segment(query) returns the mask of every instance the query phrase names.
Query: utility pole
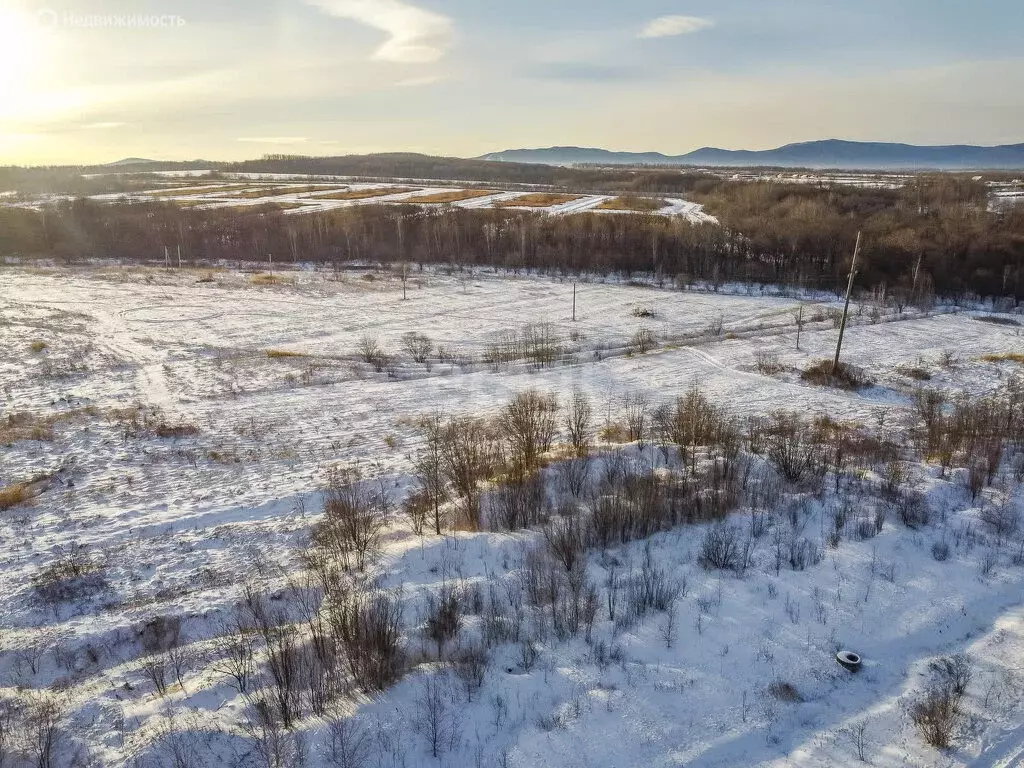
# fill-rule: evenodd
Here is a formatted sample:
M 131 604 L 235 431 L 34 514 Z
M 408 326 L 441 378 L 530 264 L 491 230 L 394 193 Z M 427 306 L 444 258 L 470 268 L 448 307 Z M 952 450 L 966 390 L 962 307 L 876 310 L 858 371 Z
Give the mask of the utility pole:
M 182 263 L 181 253 L 181 249 L 180 242 L 177 246 L 177 254 L 178 268 L 181 269 Z
M 167 246 L 165 245 L 164 249 L 165 253 L 165 268 L 170 268 L 169 250 Z
M 803 303 L 799 307 L 798 315 L 796 320 L 797 328 L 797 332 L 796 347 L 799 352 L 800 348 L 800 344 L 803 321 Z
M 572 317 L 572 321 L 576 323 L 576 299 L 577 285 L 574 281 L 573 288 L 573 294 Z
M 859 255 L 861 240 L 861 232 L 858 232 L 856 244 L 848 282 L 843 313 L 841 321 L 839 337 L 832 369 L 833 376 L 837 373 L 839 365 L 842 345 L 844 337 L 854 279 L 856 274 L 856 268 Z

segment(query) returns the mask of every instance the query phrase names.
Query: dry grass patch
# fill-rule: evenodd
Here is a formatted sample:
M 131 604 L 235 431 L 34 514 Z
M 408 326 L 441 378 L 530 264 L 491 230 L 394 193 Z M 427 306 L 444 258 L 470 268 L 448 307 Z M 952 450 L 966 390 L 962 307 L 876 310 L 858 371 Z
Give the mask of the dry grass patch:
M 787 682 L 775 682 L 768 687 L 768 693 L 773 697 L 780 701 L 795 703 L 804 701 L 803 697 L 793 685 Z
M 580 199 L 582 195 L 544 193 L 532 193 L 510 200 L 501 202 L 497 204 L 500 207 L 531 207 L 544 208 L 567 203 Z
M 596 210 L 630 211 L 647 212 L 657 211 L 667 206 L 664 200 L 649 198 L 644 198 L 627 195 L 608 200 L 600 204 Z
M 992 363 L 1005 362 L 1015 362 L 1020 364 L 1024 364 L 1024 353 L 1011 353 L 988 354 L 982 357 L 983 361 Z
M 226 184 L 201 187 L 195 187 L 184 190 L 168 190 L 155 193 L 159 196 L 190 197 L 210 194 L 218 192 L 231 192 L 251 188 L 253 184 Z
M 302 194 L 315 192 L 334 191 L 346 191 L 346 187 L 337 185 L 307 185 L 305 186 L 284 186 L 250 190 L 239 192 L 234 192 L 230 194 L 231 197 L 239 199 L 256 199 L 275 196 L 293 194 Z
M 39 340 L 35 340 L 30 345 L 30 352 L 37 354 L 47 349 L 48 346 L 47 343 Z
M 407 202 L 417 204 L 437 204 L 450 203 L 490 196 L 498 193 L 491 190 L 454 190 L 456 191 L 438 193 L 410 198 Z
M 377 188 L 357 190 L 348 190 L 331 194 L 316 195 L 310 198 L 312 200 L 356 200 L 388 196 L 412 192 L 419 191 L 419 188 L 404 187 L 393 187 L 389 188 Z
M 53 428 L 58 424 L 69 421 L 83 415 L 95 415 L 99 412 L 92 408 L 84 408 L 55 413 L 45 417 L 37 416 L 31 413 L 19 412 L 8 415 L 6 419 L 0 421 L 0 445 L 8 447 L 19 441 L 33 441 L 48 442 L 54 439 Z
M 27 503 L 32 497 L 32 491 L 31 486 L 27 483 L 16 483 L 0 489 L 0 512 L 6 511 L 13 508 Z
M 849 390 L 859 390 L 870 386 L 873 382 L 862 369 L 842 362 L 833 370 L 833 362 L 829 360 L 822 360 L 813 364 L 801 373 L 801 379 L 809 383 L 821 386 L 826 386 Z
M 294 283 L 294 279 L 271 273 L 259 273 L 250 276 L 250 283 L 254 285 L 288 285 Z
M 284 350 L 271 349 L 266 351 L 266 356 L 270 359 L 285 359 L 304 358 L 308 356 L 303 353 L 295 352 Z

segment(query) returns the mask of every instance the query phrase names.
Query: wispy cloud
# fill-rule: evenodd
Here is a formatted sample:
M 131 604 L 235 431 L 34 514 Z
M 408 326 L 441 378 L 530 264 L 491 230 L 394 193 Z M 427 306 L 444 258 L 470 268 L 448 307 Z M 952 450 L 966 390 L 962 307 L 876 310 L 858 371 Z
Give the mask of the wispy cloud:
M 544 63 L 531 67 L 526 74 L 539 79 L 571 81 L 611 82 L 631 80 L 642 76 L 642 71 L 638 68 L 627 65 L 605 64 L 586 62 L 561 61 Z
M 244 137 L 236 140 L 240 142 L 276 145 L 289 145 L 303 143 L 307 141 L 307 137 Z
M 453 24 L 450 18 L 434 12 L 422 9 L 401 0 L 304 0 L 309 4 L 333 16 L 353 20 L 387 33 L 388 39 L 374 54 L 375 60 L 405 63 L 428 63 L 440 60 L 446 53 L 451 43 Z
M 109 130 L 123 127 L 127 124 L 123 122 L 98 122 L 87 124 L 80 126 L 84 130 Z
M 694 33 L 714 26 L 714 21 L 705 18 L 677 15 L 669 15 L 654 19 L 648 23 L 640 33 L 639 38 L 656 38 L 676 36 Z

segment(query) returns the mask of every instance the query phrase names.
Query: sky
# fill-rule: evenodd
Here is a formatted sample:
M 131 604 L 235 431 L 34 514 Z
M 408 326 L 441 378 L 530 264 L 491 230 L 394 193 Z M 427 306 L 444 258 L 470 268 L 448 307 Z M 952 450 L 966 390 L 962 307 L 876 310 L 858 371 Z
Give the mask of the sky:
M 0 0 L 0 164 L 105 163 L 125 158 L 237 160 L 273 153 L 316 155 L 403 151 L 466 157 L 509 148 L 572 145 L 678 154 L 704 146 L 755 150 L 822 138 L 937 144 L 1024 143 L 1024 0 L 363 0 Z

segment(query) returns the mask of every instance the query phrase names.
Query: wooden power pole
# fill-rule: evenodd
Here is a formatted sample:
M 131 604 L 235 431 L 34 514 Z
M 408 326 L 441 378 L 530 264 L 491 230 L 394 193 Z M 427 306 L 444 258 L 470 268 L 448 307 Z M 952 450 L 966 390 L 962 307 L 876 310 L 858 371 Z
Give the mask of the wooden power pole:
M 832 370 L 833 376 L 837 373 L 840 361 L 841 350 L 843 342 L 848 316 L 849 307 L 859 254 L 861 241 L 861 232 L 858 232 L 856 244 L 848 282 L 843 313 L 840 326 L 839 338 L 833 363 Z

